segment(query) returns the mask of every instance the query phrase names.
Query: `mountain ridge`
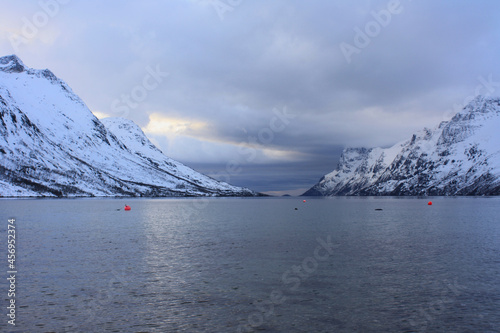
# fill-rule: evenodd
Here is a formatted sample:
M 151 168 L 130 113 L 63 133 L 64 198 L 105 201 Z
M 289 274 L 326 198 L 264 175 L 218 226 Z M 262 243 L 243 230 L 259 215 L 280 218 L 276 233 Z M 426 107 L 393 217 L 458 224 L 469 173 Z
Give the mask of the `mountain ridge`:
M 33 196 L 61 197 L 128 196 L 254 196 L 258 194 L 253 191 L 221 182 L 197 172 L 181 163 L 169 158 L 153 145 L 136 124 L 129 120 L 117 118 L 102 121 L 95 117 L 83 102 L 64 81 L 58 78 L 49 70 L 37 70 L 26 67 L 16 55 L 0 57 L 0 172 L 0 195 L 4 197 Z
M 442 196 L 465 195 L 500 195 L 500 151 L 498 147 L 500 122 L 500 97 L 477 96 L 450 120 L 442 122 L 433 129 L 424 129 L 416 133 L 408 140 L 400 142 L 388 148 L 344 148 L 337 168 L 320 179 L 321 180 L 302 195 L 304 196 L 317 196 L 358 195 L 362 196 L 399 195 L 417 196 L 436 195 Z

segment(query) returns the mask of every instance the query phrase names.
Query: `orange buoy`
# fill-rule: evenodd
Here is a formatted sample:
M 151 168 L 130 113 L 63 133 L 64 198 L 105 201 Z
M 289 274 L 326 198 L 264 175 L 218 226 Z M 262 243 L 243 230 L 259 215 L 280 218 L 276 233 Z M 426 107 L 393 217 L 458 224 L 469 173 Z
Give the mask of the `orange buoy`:
M 124 210 L 126 211 L 130 211 L 131 209 L 131 207 L 127 205 L 125 205 Z
M 429 201 L 428 204 L 430 206 L 433 204 L 432 201 Z

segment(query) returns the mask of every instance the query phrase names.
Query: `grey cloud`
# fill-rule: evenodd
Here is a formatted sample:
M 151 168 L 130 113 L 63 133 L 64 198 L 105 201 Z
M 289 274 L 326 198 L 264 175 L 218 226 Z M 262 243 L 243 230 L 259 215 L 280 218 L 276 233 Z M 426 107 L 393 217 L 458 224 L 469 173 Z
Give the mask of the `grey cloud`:
M 93 110 L 117 116 L 112 107 L 113 102 L 142 82 L 147 66 L 159 67 L 170 75 L 126 116 L 145 127 L 151 114 L 156 113 L 169 117 L 203 121 L 209 125 L 183 141 L 183 149 L 175 150 L 176 158 L 188 164 L 192 162 L 201 167 L 200 171 L 223 170 L 229 156 L 239 153 L 235 147 L 269 126 L 275 108 L 286 107 L 298 117 L 261 147 L 296 152 L 301 158 L 288 163 L 271 159 L 248 165 L 236 178 L 238 185 L 254 187 L 258 190 L 282 190 L 302 187 L 310 180 L 312 184 L 324 173 L 332 169 L 342 146 L 381 144 L 388 145 L 405 138 L 423 126 L 431 126 L 446 118 L 454 108 L 478 90 L 479 77 L 500 81 L 498 63 L 500 28 L 498 17 L 500 3 L 493 1 L 421 1 L 399 0 L 401 12 L 392 16 L 389 23 L 347 62 L 340 48 L 341 43 L 354 44 L 355 28 L 363 29 L 375 19 L 373 14 L 387 9 L 392 2 L 388 0 L 355 1 L 244 0 L 221 17 L 209 1 L 196 0 L 162 1 L 98 1 L 71 2 L 63 7 L 31 43 L 20 47 L 19 55 L 28 66 L 51 69 L 77 92 Z M 40 7 L 10 3 L 0 15 L 0 22 L 9 22 L 10 27 L 0 26 L 1 35 L 5 38 L 22 27 L 22 17 L 29 17 Z M 0 50 L 3 55 L 14 53 L 7 40 L 0 42 Z M 155 136 L 167 156 L 170 141 Z M 219 160 L 213 156 L 214 147 L 221 147 Z M 192 152 L 185 142 L 192 142 Z M 200 161 L 205 155 L 209 164 Z

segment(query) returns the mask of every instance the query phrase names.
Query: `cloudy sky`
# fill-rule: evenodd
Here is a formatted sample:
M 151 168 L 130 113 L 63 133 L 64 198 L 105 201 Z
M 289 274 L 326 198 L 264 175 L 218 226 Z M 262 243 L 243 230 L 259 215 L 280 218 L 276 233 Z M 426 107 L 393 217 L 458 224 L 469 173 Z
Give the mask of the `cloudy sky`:
M 0 55 L 17 54 L 29 68 L 48 68 L 68 83 L 98 117 L 124 117 L 134 120 L 165 154 L 215 178 L 262 192 L 300 194 L 317 182 L 321 176 L 333 170 L 343 147 L 367 146 L 388 146 L 410 137 L 413 132 L 448 119 L 475 94 L 495 94 L 500 87 L 500 2 L 495 0 L 466 1 L 462 0 L 372 0 L 176 0 L 110 1 L 41 0 L 37 1 L 3 1 L 0 16 Z

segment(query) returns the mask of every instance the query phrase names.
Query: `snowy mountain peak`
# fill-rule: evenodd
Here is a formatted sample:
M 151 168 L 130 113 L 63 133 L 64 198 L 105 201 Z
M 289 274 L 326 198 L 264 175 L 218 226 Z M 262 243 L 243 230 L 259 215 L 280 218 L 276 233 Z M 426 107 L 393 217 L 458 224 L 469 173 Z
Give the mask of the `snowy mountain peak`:
M 109 117 L 100 120 L 103 125 L 110 131 L 114 134 L 117 135 L 119 140 L 131 151 L 135 153 L 144 150 L 145 148 L 158 153 L 163 154 L 147 137 L 138 125 L 134 122 L 128 119 L 123 118 L 119 117 Z
M 25 71 L 25 67 L 23 63 L 20 58 L 15 55 L 10 55 L 8 56 L 0 57 L 0 71 L 3 71 L 9 73 L 16 72 L 14 73 L 19 73 Z
M 389 148 L 372 148 L 344 149 L 338 168 L 325 176 L 303 195 L 333 196 L 338 195 L 500 195 L 500 189 L 500 131 L 500 98 L 479 96 L 475 98 L 449 121 L 440 123 L 435 129 L 425 129 L 415 134 L 408 140 L 397 144 Z
M 466 140 L 469 137 L 473 135 L 491 119 L 497 118 L 500 114 L 500 98 L 494 97 L 477 96 L 469 103 L 448 122 L 439 127 L 442 131 L 437 144 L 452 144 Z
M 48 70 L 38 70 L 25 67 L 17 56 L 0 57 L 0 185 L 0 196 L 227 196 L 254 196 L 256 192 L 212 179 L 164 155 L 149 140 L 134 122 L 121 118 L 112 118 L 101 121 L 93 115 L 84 103 L 65 83 Z
M 467 121 L 479 117 L 483 119 L 486 117 L 490 117 L 494 116 L 500 112 L 500 97 L 486 96 L 478 95 L 470 102 L 459 112 L 452 118 L 452 121 L 460 121 L 465 120 Z

